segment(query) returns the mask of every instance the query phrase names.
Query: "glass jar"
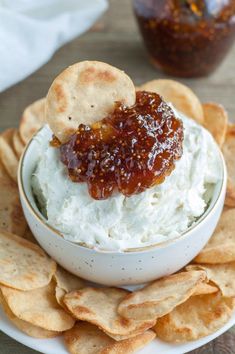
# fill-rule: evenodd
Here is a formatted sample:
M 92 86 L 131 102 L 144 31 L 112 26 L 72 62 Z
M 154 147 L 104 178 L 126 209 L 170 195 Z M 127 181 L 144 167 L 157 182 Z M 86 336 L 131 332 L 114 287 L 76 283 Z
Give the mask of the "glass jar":
M 231 47 L 235 37 L 235 0 L 134 0 L 133 2 L 135 15 L 152 63 L 157 67 L 169 74 L 182 77 L 195 77 L 207 75 L 214 71 L 224 58 Z

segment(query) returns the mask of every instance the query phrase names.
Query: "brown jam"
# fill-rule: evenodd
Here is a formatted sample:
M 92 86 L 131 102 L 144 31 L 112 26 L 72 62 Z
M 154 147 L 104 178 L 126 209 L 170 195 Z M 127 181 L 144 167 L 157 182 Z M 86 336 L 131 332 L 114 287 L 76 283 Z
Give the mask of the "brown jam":
M 214 71 L 221 62 L 231 47 L 235 37 L 235 0 L 133 0 L 135 13 L 137 18 L 140 29 L 152 63 L 159 68 L 171 75 L 186 77 L 194 77 L 207 75 Z
M 112 195 L 113 191 L 117 190 L 127 196 L 139 193 L 152 186 L 163 182 L 165 178 L 174 168 L 174 162 L 182 156 L 183 129 L 182 122 L 174 116 L 172 109 L 156 93 L 137 92 L 136 104 L 129 108 L 117 102 L 115 110 L 107 117 L 92 126 L 80 124 L 77 131 L 68 142 L 60 146 L 61 160 L 67 166 L 69 175 L 73 182 L 87 182 L 90 195 L 95 199 L 105 199 Z

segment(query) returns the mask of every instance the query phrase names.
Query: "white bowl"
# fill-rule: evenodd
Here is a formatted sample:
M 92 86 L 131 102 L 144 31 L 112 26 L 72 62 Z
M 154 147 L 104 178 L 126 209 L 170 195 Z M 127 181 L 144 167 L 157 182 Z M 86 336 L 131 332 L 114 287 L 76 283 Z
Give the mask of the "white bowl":
M 220 180 L 215 187 L 212 199 L 209 206 L 206 211 L 193 226 L 177 238 L 146 248 L 124 252 L 117 252 L 97 250 L 91 249 L 65 240 L 60 232 L 49 225 L 46 220 L 40 212 L 35 202 L 31 187 L 31 178 L 41 154 L 39 147 L 40 141 L 36 135 L 31 141 L 25 150 L 20 162 L 19 168 L 18 179 L 21 202 L 28 223 L 35 237 L 44 250 L 59 264 L 69 271 L 87 280 L 98 283 L 111 286 L 138 284 L 144 283 L 160 277 L 168 275 L 177 271 L 191 261 L 200 251 L 208 241 L 212 234 L 218 222 L 223 208 L 226 189 L 227 173 L 223 157 L 218 147 L 218 155 L 220 162 L 220 167 L 218 171 L 220 175 Z M 41 138 L 48 139 L 48 128 L 44 127 L 39 132 Z

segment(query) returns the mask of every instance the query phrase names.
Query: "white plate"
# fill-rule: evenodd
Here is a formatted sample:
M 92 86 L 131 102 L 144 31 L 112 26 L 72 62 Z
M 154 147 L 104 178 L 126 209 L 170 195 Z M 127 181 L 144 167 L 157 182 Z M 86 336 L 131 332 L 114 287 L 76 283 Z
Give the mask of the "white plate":
M 63 337 L 59 337 L 52 339 L 35 339 L 26 335 L 12 325 L 6 317 L 1 308 L 0 311 L 0 329 L 5 333 L 17 341 L 33 349 L 45 354 L 68 354 L 68 353 L 63 343 Z M 235 325 L 235 312 L 233 316 L 228 323 L 219 330 L 211 335 L 203 338 L 199 340 L 180 345 L 171 345 L 163 342 L 157 339 L 153 341 L 147 346 L 143 349 L 138 352 L 140 354 L 183 354 L 195 349 L 211 341 L 226 331 L 234 325 Z

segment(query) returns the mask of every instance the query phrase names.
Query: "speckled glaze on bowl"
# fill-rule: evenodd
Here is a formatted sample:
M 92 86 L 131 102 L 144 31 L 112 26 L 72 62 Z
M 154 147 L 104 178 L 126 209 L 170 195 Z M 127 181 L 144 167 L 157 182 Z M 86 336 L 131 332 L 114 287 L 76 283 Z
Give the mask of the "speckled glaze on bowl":
M 18 174 L 18 181 L 21 201 L 26 219 L 35 237 L 44 250 L 59 264 L 69 271 L 87 280 L 105 285 L 114 286 L 137 284 L 145 283 L 160 277 L 168 275 L 177 271 L 183 267 L 195 257 L 209 240 L 217 224 L 223 208 L 226 189 L 227 174 L 225 162 L 218 147 L 218 153 L 220 164 L 218 171 L 220 179 L 215 188 L 211 202 L 207 210 L 197 222 L 183 234 L 176 238 L 162 243 L 141 249 L 130 249 L 125 252 L 117 252 L 97 250 L 88 248 L 65 240 L 60 232 L 49 225 L 46 220 L 40 212 L 35 202 L 31 187 L 31 177 L 40 156 L 40 151 L 39 147 L 41 139 L 49 139 L 51 133 L 48 127 L 44 126 L 30 142 L 25 150 L 20 162 Z

